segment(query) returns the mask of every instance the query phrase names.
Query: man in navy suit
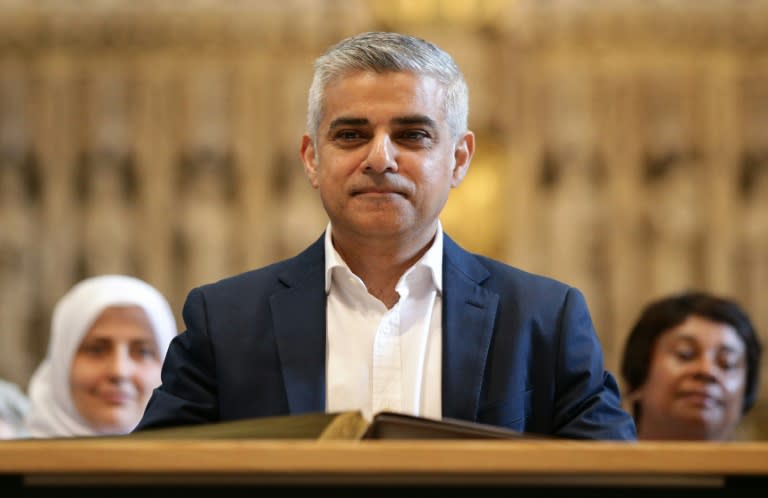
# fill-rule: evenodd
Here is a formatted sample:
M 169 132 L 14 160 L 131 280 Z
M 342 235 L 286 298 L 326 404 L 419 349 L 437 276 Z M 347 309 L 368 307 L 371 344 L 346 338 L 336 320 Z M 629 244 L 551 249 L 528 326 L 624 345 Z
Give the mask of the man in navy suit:
M 317 60 L 309 95 L 307 129 L 300 148 L 307 178 L 319 194 L 329 218 L 327 229 L 316 242 L 296 257 L 191 290 L 182 311 L 187 329 L 173 341 L 162 369 L 162 384 L 154 393 L 137 429 L 323 411 L 361 410 L 368 417 L 383 409 L 434 418 L 449 417 L 506 427 L 519 431 L 582 439 L 635 439 L 635 427 L 630 415 L 621 409 L 617 383 L 603 365 L 602 351 L 584 298 L 577 289 L 463 250 L 443 232 L 439 217 L 451 189 L 460 186 L 475 150 L 475 135 L 467 129 L 468 93 L 464 78 L 450 55 L 429 42 L 399 33 L 364 33 L 339 42 Z

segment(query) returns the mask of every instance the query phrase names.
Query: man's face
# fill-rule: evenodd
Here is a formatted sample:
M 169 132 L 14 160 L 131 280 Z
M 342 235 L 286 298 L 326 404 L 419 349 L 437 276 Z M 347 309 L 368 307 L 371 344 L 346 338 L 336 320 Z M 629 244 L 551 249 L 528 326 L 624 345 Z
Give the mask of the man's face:
M 647 380 L 640 389 L 638 398 L 641 405 L 640 425 L 665 431 L 671 436 L 665 439 L 697 439 L 722 440 L 730 438 L 741 417 L 746 384 L 746 346 L 732 326 L 694 315 L 687 318 L 682 324 L 663 333 L 658 339 L 652 353 L 651 363 Z
M 316 144 L 307 135 L 303 139 L 301 150 L 306 172 L 313 187 L 318 189 L 325 208 L 333 225 L 334 237 L 341 236 L 389 239 L 434 234 L 438 217 L 448 197 L 450 189 L 459 185 L 467 170 L 474 148 L 474 137 L 470 131 L 457 138 L 452 136 L 444 115 L 445 88 L 433 78 L 400 72 L 377 73 L 356 72 L 336 80 L 326 88 L 323 119 L 319 125 Z

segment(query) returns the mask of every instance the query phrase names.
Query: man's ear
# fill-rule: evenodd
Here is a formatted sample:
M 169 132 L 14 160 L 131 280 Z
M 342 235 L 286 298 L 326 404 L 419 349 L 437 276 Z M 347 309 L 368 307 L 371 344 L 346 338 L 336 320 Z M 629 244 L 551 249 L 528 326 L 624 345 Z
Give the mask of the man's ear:
M 473 132 L 467 131 L 457 140 L 454 151 L 454 163 L 451 186 L 454 188 L 460 185 L 468 171 L 475 149 L 475 136 Z
M 318 174 L 317 171 L 317 158 L 316 149 L 313 141 L 308 134 L 303 135 L 300 150 L 300 154 L 304 165 L 304 169 L 309 181 L 313 188 L 317 188 L 318 184 L 317 179 Z

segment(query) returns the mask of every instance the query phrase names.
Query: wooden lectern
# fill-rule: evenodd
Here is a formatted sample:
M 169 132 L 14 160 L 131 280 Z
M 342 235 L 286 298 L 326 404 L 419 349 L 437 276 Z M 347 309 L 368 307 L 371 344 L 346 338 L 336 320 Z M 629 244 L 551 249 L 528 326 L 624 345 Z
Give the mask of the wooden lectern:
M 358 495 L 381 489 L 391 490 L 397 498 L 412 491 L 414 496 L 431 496 L 430 491 L 473 490 L 487 496 L 567 496 L 614 496 L 617 491 L 638 487 L 650 492 L 670 491 L 676 495 L 693 489 L 708 494 L 744 496 L 754 490 L 764 494 L 768 488 L 768 443 L 650 442 L 599 442 L 536 440 L 369 440 L 359 441 L 311 440 L 87 439 L 70 439 L 0 441 L 0 496 L 60 496 L 63 492 L 79 496 L 166 496 L 176 490 L 196 497 L 200 492 L 215 493 L 216 498 L 227 496 L 262 496 L 267 490 L 283 496 L 287 490 L 328 491 L 334 496 Z

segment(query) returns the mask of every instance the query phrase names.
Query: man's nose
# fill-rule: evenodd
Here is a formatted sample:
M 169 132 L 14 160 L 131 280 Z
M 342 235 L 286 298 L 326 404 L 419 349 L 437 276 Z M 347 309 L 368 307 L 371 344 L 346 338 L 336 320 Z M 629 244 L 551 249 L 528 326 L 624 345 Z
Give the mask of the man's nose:
M 398 167 L 397 160 L 397 148 L 389 135 L 385 133 L 375 135 L 371 141 L 368 155 L 365 160 L 365 170 L 377 173 L 383 173 L 389 171 L 397 171 Z

